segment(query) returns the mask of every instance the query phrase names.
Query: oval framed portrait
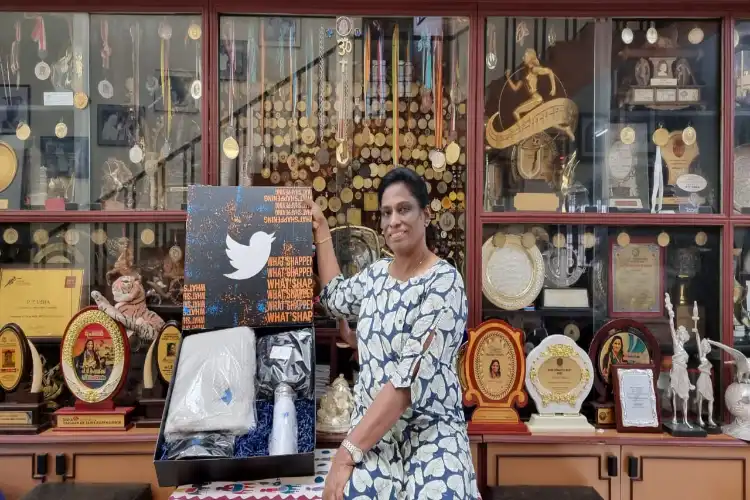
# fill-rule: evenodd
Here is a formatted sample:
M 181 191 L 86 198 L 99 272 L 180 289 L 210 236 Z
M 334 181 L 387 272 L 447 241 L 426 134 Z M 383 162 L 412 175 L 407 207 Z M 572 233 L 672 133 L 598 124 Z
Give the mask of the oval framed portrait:
M 74 396 L 80 401 L 91 404 L 101 403 L 114 398 L 124 384 L 129 369 L 130 351 L 128 339 L 123 326 L 93 305 L 81 310 L 70 321 L 65 331 L 61 344 L 61 367 L 66 384 Z
M 29 354 L 29 350 L 25 336 L 19 327 L 14 324 L 5 324 L 0 331 L 0 389 L 7 392 L 15 391 L 23 380 L 26 369 L 27 362 L 30 362 Z

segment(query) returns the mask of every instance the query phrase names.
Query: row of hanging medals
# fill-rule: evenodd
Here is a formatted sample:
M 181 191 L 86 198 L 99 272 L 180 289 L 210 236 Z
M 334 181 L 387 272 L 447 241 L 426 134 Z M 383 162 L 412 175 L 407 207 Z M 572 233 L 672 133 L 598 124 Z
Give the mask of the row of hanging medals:
M 321 27 L 319 33 L 318 76 L 318 110 L 312 107 L 314 86 L 312 63 L 306 71 L 306 100 L 298 100 L 300 92 L 295 74 L 296 54 L 292 49 L 294 45 L 294 24 L 280 30 L 278 63 L 280 76 L 287 71 L 283 46 L 288 46 L 289 85 L 278 84 L 276 91 L 285 103 L 284 110 L 295 114 L 291 119 L 295 137 L 271 142 L 275 147 L 290 146 L 301 141 L 307 146 L 312 146 L 316 139 L 313 127 L 313 114 L 316 110 L 320 140 L 330 133 L 323 97 L 330 94 L 330 87 L 325 81 L 325 53 L 324 38 L 336 35 L 336 63 L 340 69 L 340 98 L 336 106 L 341 115 L 335 131 L 337 165 L 347 167 L 352 161 L 348 137 L 349 127 L 345 117 L 349 115 L 349 58 L 353 50 L 352 34 L 356 37 L 363 35 L 349 17 L 338 17 L 335 30 Z M 255 115 L 250 104 L 246 106 L 247 116 L 238 120 L 246 132 L 246 148 L 244 158 L 240 166 L 239 185 L 251 185 L 250 172 L 255 144 L 264 142 L 264 137 L 256 133 L 255 119 L 260 120 L 260 131 L 267 129 L 264 124 L 271 102 L 265 99 L 265 44 L 261 44 L 260 87 L 261 111 Z M 230 160 L 236 160 L 240 154 L 240 145 L 236 138 L 234 102 L 236 65 L 234 45 L 235 35 L 234 21 L 227 21 L 228 35 L 223 40 L 227 47 L 230 82 L 228 92 L 229 122 L 222 145 L 223 155 Z M 377 73 L 376 89 L 365 93 L 365 124 L 370 120 L 370 100 L 379 102 L 379 119 L 384 119 L 386 94 L 385 71 L 386 63 L 383 51 L 384 30 L 375 21 L 374 26 L 380 33 L 378 45 L 378 59 L 372 62 L 373 77 Z M 432 103 L 427 94 L 431 92 L 433 76 L 436 72 L 442 73 L 442 57 L 435 58 L 432 52 L 441 53 L 442 36 L 431 42 L 430 33 L 424 33 L 417 47 L 423 54 L 423 100 Z M 253 25 L 248 28 L 247 74 L 245 96 L 249 100 L 251 89 L 257 87 L 257 45 Z M 449 163 L 460 155 L 460 148 L 454 137 L 444 150 L 439 144 L 428 154 L 434 170 L 440 171 Z M 399 88 L 411 89 L 412 65 L 410 60 L 403 64 L 394 61 L 397 67 L 398 85 L 392 90 L 397 100 Z M 303 113 L 305 126 L 297 138 L 297 112 Z M 266 164 L 266 148 L 272 144 L 261 144 L 259 155 L 261 164 Z M 308 45 L 308 61 L 314 61 L 311 49 L 314 45 L 311 33 Z M 230 169 L 223 169 L 221 183 L 229 183 Z M 394 50 L 398 51 L 398 25 L 394 29 Z M 327 164 L 328 155 L 318 154 L 320 164 Z M 398 106 L 393 105 L 394 121 L 397 121 Z M 264 27 L 261 22 L 260 39 L 264 40 Z M 270 171 L 264 167 L 263 178 L 269 177 Z M 355 114 L 354 120 L 357 124 L 362 118 Z M 392 156 L 398 165 L 398 153 Z M 369 42 L 369 28 L 364 31 Z M 457 98 L 458 88 L 451 91 Z M 278 114 L 283 110 L 271 108 Z M 413 97 L 410 89 L 406 97 Z M 319 153 L 325 149 L 322 143 Z

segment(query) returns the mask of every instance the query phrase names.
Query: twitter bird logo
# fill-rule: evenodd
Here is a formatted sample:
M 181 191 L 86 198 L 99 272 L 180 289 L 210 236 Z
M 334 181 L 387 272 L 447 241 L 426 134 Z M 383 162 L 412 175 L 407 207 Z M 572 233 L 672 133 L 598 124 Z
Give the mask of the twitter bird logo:
M 274 233 L 268 234 L 259 230 L 251 236 L 248 247 L 235 241 L 228 235 L 226 237 L 226 253 L 232 266 L 237 270 L 230 274 L 225 274 L 226 277 L 235 280 L 245 280 L 251 278 L 256 275 L 265 267 L 270 256 L 272 243 L 275 241 Z

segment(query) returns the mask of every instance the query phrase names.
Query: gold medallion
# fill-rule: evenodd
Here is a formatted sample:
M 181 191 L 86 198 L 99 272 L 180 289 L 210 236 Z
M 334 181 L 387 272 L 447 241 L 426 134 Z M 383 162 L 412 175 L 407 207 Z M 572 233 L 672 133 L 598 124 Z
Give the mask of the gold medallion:
M 374 180 L 371 178 L 365 178 L 363 181 L 363 188 L 366 189 L 371 189 L 374 185 Z M 375 180 L 380 180 L 376 178 Z
M 82 92 L 77 92 L 74 96 L 74 105 L 77 109 L 82 110 L 87 107 L 89 103 L 89 99 L 86 93 Z
M 64 232 L 63 236 L 64 242 L 71 246 L 74 246 L 78 244 L 80 240 L 80 234 L 78 230 L 74 229 L 69 229 Z
M 622 143 L 626 145 L 630 145 L 634 143 L 635 139 L 635 130 L 631 127 L 627 126 L 622 128 L 620 132 L 620 139 Z
M 378 189 L 379 185 L 380 187 L 381 179 L 379 178 L 375 178 L 371 180 L 372 186 L 374 189 Z M 366 179 L 366 181 L 369 180 L 371 179 Z M 365 187 L 367 187 L 366 185 Z
M 154 243 L 155 239 L 155 234 L 153 230 L 149 228 L 141 230 L 140 238 L 141 242 L 146 246 L 150 246 Z
M 261 174 L 262 178 L 267 179 L 269 179 L 271 174 L 271 172 L 270 168 L 266 167 L 265 167 L 261 169 Z
M 596 240 L 594 233 L 589 232 L 585 232 L 583 236 L 583 242 L 584 246 L 586 249 L 590 249 L 594 247 Z
M 460 154 L 460 147 L 454 140 L 446 147 L 445 151 L 445 155 L 446 161 L 449 165 L 453 165 L 458 161 Z
M 37 229 L 33 234 L 32 238 L 35 244 L 41 247 L 45 245 L 49 242 L 49 234 L 47 230 L 43 229 Z
M 530 232 L 527 232 L 523 234 L 521 241 L 522 241 L 522 245 L 526 248 L 531 248 L 536 245 L 536 239 L 535 235 Z
M 61 139 L 66 137 L 68 133 L 68 129 L 65 123 L 61 122 L 56 125 L 54 130 L 55 136 Z
M 505 245 L 506 239 L 506 235 L 502 232 L 498 232 L 493 236 L 492 241 L 493 246 L 497 248 L 501 248 Z
M 377 170 L 377 176 L 381 178 L 385 176 L 387 172 L 387 166 L 384 164 L 379 164 Z
M 382 133 L 377 133 L 375 136 L 375 145 L 379 147 L 383 147 L 384 146 L 386 142 L 386 138 L 384 134 Z
M 686 145 L 691 146 L 696 142 L 697 138 L 697 134 L 695 130 L 691 125 L 683 129 L 682 136 L 682 140 Z
M 663 231 L 658 235 L 657 240 L 658 245 L 662 247 L 666 247 L 668 246 L 670 242 L 670 238 L 669 234 Z
M 229 159 L 236 159 L 239 155 L 239 145 L 237 141 L 233 136 L 229 136 L 223 141 L 222 145 L 222 149 L 225 156 Z
M 334 196 L 329 200 L 328 205 L 330 211 L 334 213 L 338 212 L 341 208 L 342 204 L 340 199 L 339 198 Z
M 629 245 L 630 241 L 630 237 L 628 233 L 623 231 L 624 232 L 619 233 L 617 237 L 617 244 L 622 247 L 625 247 Z
M 364 184 L 364 180 L 359 174 L 352 179 L 352 184 L 354 188 L 358 190 L 362 188 Z
M 654 144 L 660 147 L 665 147 L 669 140 L 669 132 L 665 128 L 660 126 L 652 135 L 652 140 Z
M 564 234 L 560 233 L 556 233 L 558 234 L 555 234 L 552 240 L 553 246 L 558 249 L 564 247 L 566 242 L 566 238 Z
M 326 182 L 324 178 L 319 176 L 313 180 L 313 187 L 317 192 L 321 192 L 325 190 L 326 186 Z
M 18 126 L 16 130 L 16 137 L 22 141 L 26 141 L 30 136 L 31 130 L 28 124 L 21 122 Z
M 326 197 L 324 196 L 320 196 L 316 198 L 316 203 L 322 211 L 323 211 L 327 210 L 328 206 L 328 201 Z
M 202 35 L 202 29 L 200 25 L 196 23 L 191 23 L 188 29 L 188 35 L 190 39 L 196 41 L 200 39 Z
M 5 243 L 10 245 L 14 244 L 18 241 L 19 235 L 16 229 L 11 227 L 6 229 L 3 233 L 3 239 Z
M 94 231 L 91 235 L 91 239 L 94 244 L 99 245 L 104 245 L 107 241 L 108 237 L 106 231 L 100 228 Z
M 347 204 L 352 202 L 353 200 L 353 192 L 351 189 L 347 188 L 343 188 L 340 193 L 340 197 L 342 202 Z
M 702 231 L 701 231 L 696 234 L 695 239 L 695 244 L 699 246 L 705 246 L 708 240 L 708 237 L 706 233 Z
M 14 149 L 8 144 L 0 140 L 0 193 L 10 187 L 16 176 L 18 171 L 18 160 Z
M 279 172 L 278 171 L 274 171 L 271 173 L 270 180 L 274 185 L 279 183 L 281 180 L 281 176 Z

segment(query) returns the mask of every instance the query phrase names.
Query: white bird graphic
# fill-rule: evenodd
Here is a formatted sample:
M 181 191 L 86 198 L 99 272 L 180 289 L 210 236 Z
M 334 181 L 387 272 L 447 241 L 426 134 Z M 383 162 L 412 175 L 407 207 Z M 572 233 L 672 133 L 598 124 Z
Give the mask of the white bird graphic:
M 270 256 L 272 244 L 275 240 L 274 233 L 268 234 L 259 230 L 251 236 L 248 246 L 240 244 L 234 240 L 228 235 L 226 237 L 226 252 L 231 265 L 237 270 L 230 274 L 225 274 L 226 277 L 235 280 L 245 280 L 251 278 L 256 275 L 265 267 Z

